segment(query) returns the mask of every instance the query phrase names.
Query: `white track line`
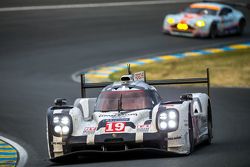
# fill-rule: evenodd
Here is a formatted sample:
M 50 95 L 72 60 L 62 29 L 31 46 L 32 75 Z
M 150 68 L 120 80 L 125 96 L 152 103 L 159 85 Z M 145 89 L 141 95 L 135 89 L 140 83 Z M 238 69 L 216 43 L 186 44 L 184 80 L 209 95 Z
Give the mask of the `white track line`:
M 7 143 L 11 145 L 17 150 L 19 155 L 17 163 L 17 167 L 24 167 L 27 161 L 28 157 L 28 155 L 25 149 L 17 143 L 9 139 L 2 136 L 0 136 L 0 139 Z
M 37 6 L 33 6 L 15 7 L 8 7 L 0 8 L 0 12 L 4 12 L 19 11 L 25 11 L 36 10 L 63 9 L 82 8 L 87 8 L 106 7 L 116 7 L 123 6 L 142 5 L 150 5 L 165 4 L 176 3 L 180 3 L 197 2 L 197 0 L 176 0 L 178 1 L 172 0 L 157 0 L 153 1 L 148 1 L 130 2 L 119 2 L 105 3 L 101 3 L 83 4 L 75 4 L 59 5 L 55 5 Z

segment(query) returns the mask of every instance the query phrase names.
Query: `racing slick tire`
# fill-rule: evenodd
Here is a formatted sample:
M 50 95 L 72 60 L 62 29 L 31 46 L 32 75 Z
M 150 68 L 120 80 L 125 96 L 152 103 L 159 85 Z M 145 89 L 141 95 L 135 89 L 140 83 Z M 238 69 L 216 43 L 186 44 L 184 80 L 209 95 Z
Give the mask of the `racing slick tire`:
M 210 145 L 212 142 L 213 135 L 212 128 L 212 114 L 210 102 L 209 101 L 208 107 L 207 122 L 208 120 L 207 124 L 208 132 L 208 138 L 205 142 L 205 144 Z
M 189 154 L 191 154 L 194 150 L 194 146 L 195 140 L 194 142 L 193 128 L 192 118 L 190 112 L 188 115 L 188 121 L 189 135 L 189 139 L 190 147 Z
M 241 18 L 238 25 L 238 35 L 242 35 L 244 31 L 245 25 L 246 27 L 246 22 L 244 18 Z
M 216 38 L 218 33 L 217 26 L 215 23 L 212 23 L 209 31 L 209 38 L 214 39 Z

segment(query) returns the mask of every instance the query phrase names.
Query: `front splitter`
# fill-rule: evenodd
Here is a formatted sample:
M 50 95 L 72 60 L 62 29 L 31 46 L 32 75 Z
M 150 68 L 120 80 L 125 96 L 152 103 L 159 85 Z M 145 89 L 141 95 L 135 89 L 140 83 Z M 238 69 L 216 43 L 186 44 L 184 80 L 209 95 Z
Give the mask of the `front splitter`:
M 124 157 L 124 155 L 129 155 L 128 157 L 132 155 L 136 155 L 142 157 L 145 155 L 145 157 L 149 157 L 147 156 L 154 157 L 159 157 L 159 158 L 163 156 L 166 157 L 176 156 L 180 156 L 181 155 L 173 152 L 170 152 L 163 149 L 151 148 L 133 148 L 133 149 L 114 151 L 103 151 L 89 150 L 77 151 L 70 153 L 65 154 L 62 156 L 50 159 L 53 162 L 62 163 L 60 162 L 64 163 L 68 161 L 73 162 L 78 160 L 82 158 L 95 158 L 99 157 L 106 158 L 110 158 L 115 156 L 115 157 L 119 156 L 120 157 Z

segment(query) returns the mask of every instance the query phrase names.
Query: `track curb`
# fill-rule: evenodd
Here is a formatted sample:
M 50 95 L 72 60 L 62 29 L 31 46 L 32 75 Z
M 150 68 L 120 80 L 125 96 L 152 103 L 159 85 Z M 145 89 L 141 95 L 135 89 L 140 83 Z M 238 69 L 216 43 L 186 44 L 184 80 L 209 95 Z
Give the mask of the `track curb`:
M 5 166 L 15 166 L 17 165 L 18 157 L 18 153 L 16 149 L 9 143 L 4 141 L 4 140 L 0 138 L 0 167 Z
M 0 135 L 0 167 L 13 167 L 17 166 L 18 167 L 24 167 L 27 161 L 28 157 L 28 155 L 25 149 L 20 145 L 14 141 Z M 2 142 L 2 146 L 1 148 L 1 144 Z
M 221 47 L 216 47 L 198 50 L 194 50 L 187 52 L 177 53 L 175 54 L 161 55 L 149 58 L 142 58 L 129 61 L 124 61 L 124 62 L 105 65 L 96 67 L 97 68 L 91 68 L 85 71 L 79 71 L 75 73 L 72 75 L 72 79 L 77 82 L 80 82 L 80 77 L 79 77 L 81 73 L 85 73 L 86 78 L 86 82 L 101 82 L 110 81 L 109 76 L 114 73 L 123 70 L 127 68 L 127 64 L 131 64 L 131 67 L 140 66 L 152 63 L 167 61 L 171 60 L 176 59 L 193 56 L 201 56 L 218 53 L 225 52 L 227 52 L 235 50 L 245 49 L 250 48 L 250 41 L 248 42 L 228 45 Z

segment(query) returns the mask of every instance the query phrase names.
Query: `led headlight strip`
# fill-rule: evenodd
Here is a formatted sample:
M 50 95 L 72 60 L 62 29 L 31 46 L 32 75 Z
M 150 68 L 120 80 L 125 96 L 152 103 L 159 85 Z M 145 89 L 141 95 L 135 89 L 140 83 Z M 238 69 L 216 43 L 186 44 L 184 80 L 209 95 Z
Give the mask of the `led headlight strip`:
M 53 118 L 53 127 L 54 127 L 53 129 L 55 134 L 60 135 L 68 135 L 70 131 L 71 127 L 71 118 L 70 116 L 62 115 L 54 115 Z
M 178 129 L 179 119 L 179 114 L 177 110 L 175 109 L 167 109 L 167 110 L 159 112 L 157 115 L 157 126 L 159 131 L 169 132 L 174 131 Z

